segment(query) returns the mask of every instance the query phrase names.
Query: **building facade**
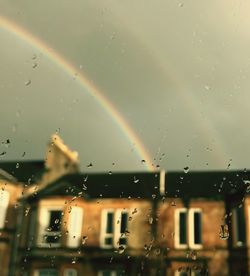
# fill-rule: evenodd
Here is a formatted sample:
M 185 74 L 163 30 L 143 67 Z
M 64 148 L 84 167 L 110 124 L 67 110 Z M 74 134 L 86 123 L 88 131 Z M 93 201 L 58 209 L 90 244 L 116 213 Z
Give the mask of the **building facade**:
M 250 184 L 249 171 L 201 172 L 167 172 L 162 171 L 150 173 L 93 173 L 85 174 L 80 171 L 77 153 L 70 150 L 56 134 L 49 143 L 44 162 L 36 162 L 4 163 L 0 164 L 0 209 L 0 265 L 1 275 L 62 276 L 92 275 L 101 276 L 136 275 L 171 275 L 175 276 L 196 275 L 250 275 L 249 253 L 250 245 L 249 231 L 250 199 L 248 195 Z

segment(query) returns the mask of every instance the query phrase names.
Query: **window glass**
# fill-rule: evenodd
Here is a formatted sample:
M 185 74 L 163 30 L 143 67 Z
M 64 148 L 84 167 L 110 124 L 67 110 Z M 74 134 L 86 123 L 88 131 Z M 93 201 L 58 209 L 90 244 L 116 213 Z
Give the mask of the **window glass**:
M 201 236 L 201 213 L 199 212 L 194 212 L 194 243 L 196 244 L 200 244 L 202 243 Z

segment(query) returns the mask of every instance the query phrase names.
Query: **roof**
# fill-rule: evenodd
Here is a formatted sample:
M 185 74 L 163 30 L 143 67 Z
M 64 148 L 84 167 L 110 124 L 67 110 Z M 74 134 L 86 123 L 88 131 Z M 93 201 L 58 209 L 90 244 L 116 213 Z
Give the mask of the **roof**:
M 78 173 L 65 175 L 53 182 L 37 190 L 35 194 L 27 196 L 34 199 L 44 197 L 58 195 L 56 196 L 71 195 L 75 196 L 83 194 L 87 198 L 147 198 L 145 199 L 161 198 L 160 187 L 160 172 L 155 173 L 149 172 L 138 172 L 136 173 L 96 173 L 86 174 Z M 193 198 L 202 198 L 221 199 L 227 196 L 244 193 L 247 187 L 245 181 L 250 180 L 250 171 L 213 171 L 203 172 L 167 172 L 165 178 L 165 190 L 166 197 Z M 248 181 L 247 185 L 250 185 L 250 181 Z
M 41 176 L 44 171 L 44 161 L 36 160 L 31 160 L 29 161 L 10 161 L 0 162 L 0 169 L 6 172 L 14 177 L 17 181 L 31 184 L 38 180 Z
M 111 174 L 107 173 L 85 174 L 72 174 L 66 175 L 51 183 L 37 192 L 35 197 L 44 197 L 50 195 L 76 195 L 81 192 L 88 198 L 136 198 L 152 198 L 155 193 L 156 197 L 159 193 L 159 173 L 150 173 L 141 172 L 137 173 L 115 173 Z M 30 196 L 34 199 L 34 194 Z
M 243 181 L 250 180 L 250 172 L 245 170 L 240 171 L 200 171 L 184 173 L 185 172 L 170 172 L 166 174 L 166 178 L 165 187 L 167 194 L 167 196 L 172 197 L 221 197 L 234 194 L 241 192 L 245 190 L 246 185 Z

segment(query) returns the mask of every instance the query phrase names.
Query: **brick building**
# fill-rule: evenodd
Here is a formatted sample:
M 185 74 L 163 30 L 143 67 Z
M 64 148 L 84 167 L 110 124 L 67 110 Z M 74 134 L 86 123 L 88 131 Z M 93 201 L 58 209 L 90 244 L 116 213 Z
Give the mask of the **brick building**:
M 93 173 L 85 174 L 80 172 L 77 153 L 70 150 L 56 134 L 49 144 L 44 162 L 7 162 L 0 164 L 0 209 L 0 257 L 1 275 L 30 275 L 34 276 L 55 275 L 71 276 L 82 275 L 112 276 L 125 275 L 172 275 L 176 276 L 195 275 L 248 275 L 250 270 L 249 257 L 250 242 L 249 237 L 249 212 L 250 200 L 248 193 L 250 176 L 248 171 L 220 172 L 167 172 L 161 171 L 153 173 Z

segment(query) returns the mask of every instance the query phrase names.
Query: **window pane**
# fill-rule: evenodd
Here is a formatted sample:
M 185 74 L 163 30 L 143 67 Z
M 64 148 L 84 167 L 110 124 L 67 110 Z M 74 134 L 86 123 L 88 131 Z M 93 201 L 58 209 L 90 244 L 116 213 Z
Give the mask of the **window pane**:
M 127 213 L 122 213 L 121 216 L 121 222 L 120 233 L 125 233 L 126 229 L 127 229 L 127 225 L 128 215 Z
M 108 213 L 107 214 L 107 222 L 106 229 L 106 233 L 113 233 L 113 224 L 114 214 L 110 212 Z
M 112 245 L 113 243 L 113 237 L 107 237 L 109 238 L 105 238 L 105 244 L 108 245 Z
M 245 238 L 246 234 L 244 218 L 244 210 L 241 208 L 236 208 L 235 211 L 235 226 L 236 234 L 235 232 L 236 242 L 239 246 L 240 245 L 245 243 Z
M 186 222 L 187 224 L 187 214 L 183 212 L 180 212 L 179 215 L 179 243 L 182 244 L 187 244 L 187 238 L 186 234 L 187 228 Z
M 194 212 L 194 243 L 196 244 L 200 244 L 202 243 L 201 234 L 201 213 L 199 212 Z
M 62 215 L 62 211 L 59 211 L 55 210 L 57 211 L 52 211 L 50 212 L 50 216 L 49 227 L 51 231 L 60 231 L 61 219 Z

